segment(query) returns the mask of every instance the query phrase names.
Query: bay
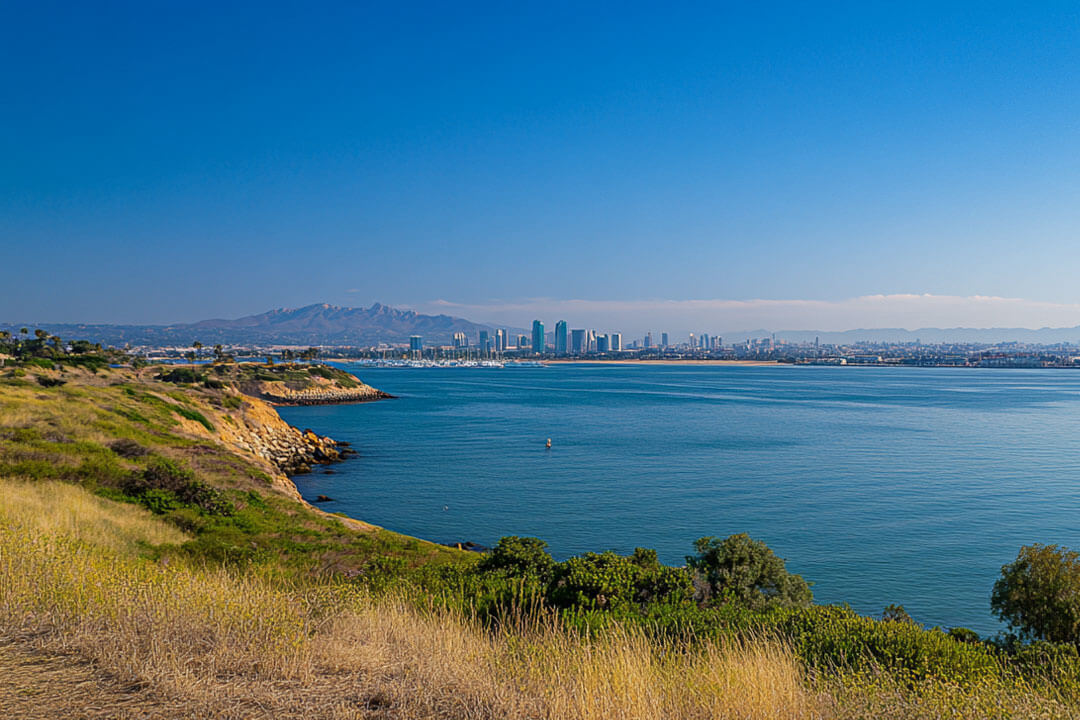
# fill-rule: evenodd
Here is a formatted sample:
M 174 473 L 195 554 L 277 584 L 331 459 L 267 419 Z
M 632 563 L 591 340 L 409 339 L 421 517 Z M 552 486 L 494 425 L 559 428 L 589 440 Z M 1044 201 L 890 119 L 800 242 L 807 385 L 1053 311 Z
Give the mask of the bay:
M 440 542 L 493 543 L 506 534 L 543 537 L 557 559 L 589 550 L 655 548 L 664 562 L 681 565 L 697 537 L 745 532 L 767 543 L 812 585 L 817 603 L 845 602 L 863 614 L 879 614 L 887 604 L 901 603 L 916 620 L 927 625 L 965 626 L 990 635 L 1002 629 L 989 610 L 989 594 L 1002 565 L 1012 560 L 1021 545 L 1038 542 L 1080 546 L 1080 373 L 1046 370 L 809 367 L 554 365 L 545 368 L 469 369 L 360 368 L 341 365 L 399 399 L 355 405 L 280 408 L 288 423 L 352 443 L 360 457 L 294 479 L 305 499 L 328 494 L 335 502 L 322 506 L 400 532 Z

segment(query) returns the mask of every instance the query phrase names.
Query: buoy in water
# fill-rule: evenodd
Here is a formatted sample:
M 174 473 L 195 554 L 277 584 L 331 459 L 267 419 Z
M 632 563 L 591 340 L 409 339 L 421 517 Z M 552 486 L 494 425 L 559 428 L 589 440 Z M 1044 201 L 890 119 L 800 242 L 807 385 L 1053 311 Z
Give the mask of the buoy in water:
M 548 438 L 546 442 L 546 449 L 551 449 L 552 445 L 552 442 L 550 438 Z

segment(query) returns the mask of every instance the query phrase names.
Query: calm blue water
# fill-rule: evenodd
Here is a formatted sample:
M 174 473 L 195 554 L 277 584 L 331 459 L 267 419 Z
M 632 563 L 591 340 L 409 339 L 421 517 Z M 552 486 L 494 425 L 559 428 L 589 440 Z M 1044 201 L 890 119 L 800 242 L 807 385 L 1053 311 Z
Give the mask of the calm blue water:
M 305 498 L 326 494 L 338 501 L 325 506 L 397 531 L 441 542 L 470 540 L 490 545 L 507 533 L 543 537 L 558 558 L 590 550 L 654 547 L 667 563 L 681 564 L 696 537 L 746 532 L 764 541 L 810 582 L 818 602 L 847 602 L 860 613 L 877 614 L 889 603 L 901 603 L 920 622 L 995 632 L 1000 628 L 988 609 L 991 587 L 1000 570 L 1024 543 L 1047 542 L 1080 547 L 1080 374 L 1067 371 L 792 367 L 612 366 L 570 365 L 531 369 L 363 369 L 362 379 L 401 398 L 369 404 L 280 409 L 287 422 L 351 442 L 361 457 L 334 466 L 335 474 L 314 474 L 295 478 Z

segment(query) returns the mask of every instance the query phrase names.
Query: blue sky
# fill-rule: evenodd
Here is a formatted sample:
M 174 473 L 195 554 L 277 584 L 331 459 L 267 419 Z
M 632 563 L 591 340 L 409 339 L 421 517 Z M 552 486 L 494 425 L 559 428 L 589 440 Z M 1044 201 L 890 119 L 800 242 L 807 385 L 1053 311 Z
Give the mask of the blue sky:
M 692 309 L 716 330 L 757 327 L 834 329 L 894 325 L 1072 325 L 1080 323 L 1080 10 L 1074 3 L 718 4 L 399 4 L 24 3 L 0 5 L 0 319 L 28 321 L 176 322 L 320 302 L 363 306 L 375 301 L 519 324 L 562 313 L 581 324 L 673 323 Z

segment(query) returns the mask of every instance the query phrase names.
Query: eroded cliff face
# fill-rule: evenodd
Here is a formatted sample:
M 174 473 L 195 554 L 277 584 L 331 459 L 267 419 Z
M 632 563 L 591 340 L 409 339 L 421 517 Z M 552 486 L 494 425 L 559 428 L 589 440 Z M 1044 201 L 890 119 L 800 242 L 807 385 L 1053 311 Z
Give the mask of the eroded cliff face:
M 322 364 L 297 364 L 214 363 L 210 365 L 161 367 L 133 373 L 164 402 L 176 406 L 180 424 L 187 433 L 213 439 L 231 450 L 256 461 L 272 477 L 275 488 L 297 499 L 299 494 L 288 476 L 309 471 L 313 465 L 336 462 L 353 453 L 348 444 L 291 426 L 279 416 L 273 405 L 306 405 L 371 401 L 393 397 L 366 384 L 342 369 Z M 184 412 L 184 404 L 198 411 L 210 421 L 205 425 Z M 187 388 L 183 397 L 169 388 Z
M 281 472 L 287 475 L 310 471 L 312 465 L 337 461 L 350 452 L 347 447 L 328 437 L 318 435 L 310 430 L 302 431 L 286 423 L 270 405 L 256 398 L 246 398 L 240 410 L 230 415 L 234 422 L 220 424 L 219 437 L 226 445 L 254 455 L 270 463 Z
M 337 368 L 301 366 L 212 366 L 202 376 L 218 380 L 217 387 L 206 387 L 206 382 L 188 384 L 187 402 L 198 402 L 198 410 L 209 419 L 210 427 L 183 417 L 178 420 L 186 433 L 212 438 L 234 451 L 258 462 L 272 478 L 276 489 L 298 499 L 299 494 L 288 476 L 310 471 L 313 465 L 336 462 L 354 453 L 346 443 L 289 425 L 278 414 L 273 405 L 296 405 L 367 401 L 391 397 Z M 153 383 L 155 391 L 164 391 L 159 397 L 167 403 L 179 405 L 178 398 L 170 396 L 166 389 L 169 383 Z

